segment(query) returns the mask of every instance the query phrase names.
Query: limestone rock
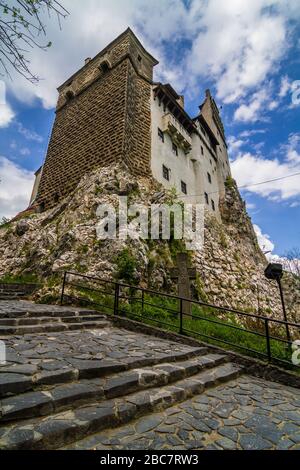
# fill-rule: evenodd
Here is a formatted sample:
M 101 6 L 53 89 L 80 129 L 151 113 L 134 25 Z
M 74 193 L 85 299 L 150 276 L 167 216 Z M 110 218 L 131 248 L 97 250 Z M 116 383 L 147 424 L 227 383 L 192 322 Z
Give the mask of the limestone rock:
M 15 229 L 15 233 L 20 237 L 24 235 L 29 229 L 30 228 L 29 225 L 26 221 L 27 220 L 20 220 L 17 224 Z
M 39 297 L 53 301 L 59 296 L 62 272 L 66 270 L 70 270 L 97 277 L 111 279 L 125 274 L 120 267 L 120 259 L 125 256 L 131 265 L 130 277 L 123 280 L 154 289 L 176 293 L 176 286 L 170 277 L 170 269 L 174 264 L 176 251 L 184 249 L 184 245 L 175 245 L 166 240 L 118 239 L 98 240 L 96 229 L 99 220 L 96 214 L 98 205 L 107 203 L 117 207 L 120 195 L 126 195 L 131 203 L 145 204 L 170 202 L 172 196 L 154 178 L 134 178 L 124 166 L 114 166 L 101 168 L 83 177 L 74 193 L 58 203 L 56 207 L 40 214 L 27 215 L 26 219 L 20 219 L 0 228 L 0 277 L 6 274 L 15 275 L 31 272 L 43 278 L 49 278 L 40 292 Z M 226 306 L 281 319 L 282 315 L 280 300 L 276 284 L 264 278 L 264 271 L 267 261 L 259 248 L 252 224 L 235 184 L 227 185 L 225 197 L 220 202 L 221 220 L 217 220 L 209 211 L 205 215 L 205 233 L 204 250 L 191 252 L 192 263 L 196 266 L 198 275 L 193 287 L 193 292 L 196 298 L 206 300 L 221 306 Z M 289 319 L 295 321 L 300 319 L 300 303 L 299 286 L 293 276 L 285 273 L 284 280 L 288 293 L 287 299 Z M 54 277 L 55 281 L 49 281 Z

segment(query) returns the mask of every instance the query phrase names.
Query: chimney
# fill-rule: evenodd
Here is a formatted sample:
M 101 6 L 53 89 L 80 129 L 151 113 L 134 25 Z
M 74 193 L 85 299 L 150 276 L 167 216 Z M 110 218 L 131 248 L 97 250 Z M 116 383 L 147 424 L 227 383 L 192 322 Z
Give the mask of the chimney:
M 85 59 L 85 65 L 89 63 L 91 60 L 91 58 L 89 57 Z

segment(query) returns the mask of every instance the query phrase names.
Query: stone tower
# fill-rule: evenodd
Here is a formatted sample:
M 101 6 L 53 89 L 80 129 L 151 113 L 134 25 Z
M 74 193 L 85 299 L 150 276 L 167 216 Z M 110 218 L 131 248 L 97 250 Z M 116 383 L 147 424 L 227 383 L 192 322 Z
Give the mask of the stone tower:
M 56 116 L 45 162 L 38 175 L 39 183 L 33 202 L 42 210 L 53 206 L 60 199 L 74 189 L 82 176 L 96 167 L 123 161 L 135 175 L 150 175 L 151 143 L 151 116 L 150 103 L 153 68 L 158 62 L 144 48 L 132 31 L 129 28 L 92 59 L 86 59 L 84 66 L 58 88 L 59 94 L 56 111 Z

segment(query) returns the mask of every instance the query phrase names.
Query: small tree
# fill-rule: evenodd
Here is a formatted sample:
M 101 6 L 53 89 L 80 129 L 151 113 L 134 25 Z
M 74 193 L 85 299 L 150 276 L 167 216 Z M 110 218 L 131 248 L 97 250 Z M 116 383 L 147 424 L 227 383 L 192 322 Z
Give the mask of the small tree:
M 285 260 L 284 265 L 285 269 L 291 272 L 300 278 L 300 249 L 298 248 L 294 248 L 290 250 L 289 250 L 285 256 Z
M 5 217 L 6 216 L 3 216 L 0 221 L 0 227 L 3 226 L 4 226 L 10 222 L 10 219 Z
M 68 14 L 67 10 L 56 0 L 14 0 L 6 1 L 0 0 L 0 75 L 6 75 L 10 77 L 10 69 L 12 68 L 31 82 L 36 83 L 40 79 L 30 71 L 30 62 L 27 57 L 29 50 L 36 47 L 45 50 L 51 46 L 51 42 L 44 44 L 39 40 L 39 36 L 46 36 L 46 28 L 41 19 L 45 12 L 50 16 L 53 12 L 60 23 L 61 18 L 65 18 Z

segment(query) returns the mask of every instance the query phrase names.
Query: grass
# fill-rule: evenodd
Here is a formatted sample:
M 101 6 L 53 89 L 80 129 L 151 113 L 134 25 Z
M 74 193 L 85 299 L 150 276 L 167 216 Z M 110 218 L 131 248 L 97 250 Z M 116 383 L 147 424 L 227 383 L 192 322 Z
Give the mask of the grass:
M 255 357 L 267 360 L 267 346 L 265 337 L 252 334 L 257 333 L 264 335 L 264 322 L 259 320 L 244 328 L 237 320 L 236 316 L 232 313 L 224 312 L 206 306 L 192 305 L 192 316 L 183 315 L 183 334 L 221 347 Z M 142 291 L 135 287 L 121 289 L 119 303 L 119 315 L 179 333 L 180 328 L 178 300 L 161 295 L 146 293 L 142 296 Z M 79 303 L 85 306 L 89 305 L 103 313 L 112 314 L 114 310 L 114 287 L 112 283 L 101 286 L 102 293 L 98 291 L 99 287 L 89 285 L 87 291 L 81 280 L 79 285 L 83 287 L 72 288 L 72 295 L 76 298 L 80 298 Z M 275 339 L 270 339 L 272 358 L 287 361 L 286 367 L 296 369 L 291 363 L 291 353 L 287 349 L 285 343 Z M 276 335 L 272 330 L 273 335 L 285 339 L 284 331 L 276 331 Z
M 18 275 L 5 275 L 1 277 L 0 278 L 0 283 L 12 284 L 15 283 L 37 283 L 39 282 L 39 278 L 35 275 L 30 273 L 26 274 Z

